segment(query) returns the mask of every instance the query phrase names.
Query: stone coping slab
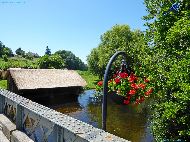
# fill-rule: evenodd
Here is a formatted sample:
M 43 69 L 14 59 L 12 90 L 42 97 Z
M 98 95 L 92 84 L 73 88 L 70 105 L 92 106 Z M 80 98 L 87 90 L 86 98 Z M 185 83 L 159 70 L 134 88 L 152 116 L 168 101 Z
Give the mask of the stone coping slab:
M 33 140 L 29 138 L 26 134 L 20 131 L 16 130 L 12 132 L 11 138 L 11 142 L 35 142 Z
M 1 129 L 0 131 L 0 142 L 10 142 L 7 138 L 3 133 Z
M 2 129 L 2 131 L 7 138 L 9 141 L 11 136 L 12 131 L 16 130 L 16 125 L 11 122 L 4 114 L 0 114 L 0 122 Z

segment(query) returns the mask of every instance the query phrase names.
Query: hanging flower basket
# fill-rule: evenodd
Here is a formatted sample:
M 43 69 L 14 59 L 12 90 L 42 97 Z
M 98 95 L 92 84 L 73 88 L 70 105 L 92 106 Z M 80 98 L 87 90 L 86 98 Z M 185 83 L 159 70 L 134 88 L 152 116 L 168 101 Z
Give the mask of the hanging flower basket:
M 119 95 L 115 92 L 109 92 L 108 95 L 109 100 L 110 99 L 117 104 L 125 104 L 123 103 L 125 99 L 125 97 L 120 95 Z
M 116 103 L 122 103 L 127 105 L 132 104 L 138 105 L 139 104 L 145 101 L 145 99 L 149 97 L 153 92 L 153 88 L 151 84 L 149 79 L 145 77 L 137 77 L 132 71 L 129 75 L 127 72 L 118 72 L 114 74 L 113 74 L 110 80 L 108 81 L 109 93 L 108 95 L 114 95 L 116 96 L 111 96 L 112 99 L 115 100 Z M 99 81 L 96 86 L 96 89 L 99 91 L 103 89 L 103 81 Z

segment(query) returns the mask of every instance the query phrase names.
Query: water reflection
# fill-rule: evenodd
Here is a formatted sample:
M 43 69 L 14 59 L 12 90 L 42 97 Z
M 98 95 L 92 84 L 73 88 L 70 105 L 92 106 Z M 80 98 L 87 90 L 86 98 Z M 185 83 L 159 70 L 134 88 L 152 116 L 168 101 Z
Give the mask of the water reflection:
M 131 141 L 136 142 L 149 142 L 153 141 L 153 138 L 148 128 L 148 111 L 145 104 L 140 105 L 142 106 L 136 107 L 128 106 L 115 104 L 112 100 L 108 99 L 108 105 L 107 110 L 108 108 L 107 127 L 107 131 L 113 134 Z M 58 111 L 66 114 L 80 120 L 92 125 L 95 127 L 101 128 L 101 102 L 99 98 L 94 96 L 95 92 L 95 91 L 91 90 L 89 90 L 80 95 L 79 94 L 78 100 L 77 102 L 73 102 L 51 107 Z

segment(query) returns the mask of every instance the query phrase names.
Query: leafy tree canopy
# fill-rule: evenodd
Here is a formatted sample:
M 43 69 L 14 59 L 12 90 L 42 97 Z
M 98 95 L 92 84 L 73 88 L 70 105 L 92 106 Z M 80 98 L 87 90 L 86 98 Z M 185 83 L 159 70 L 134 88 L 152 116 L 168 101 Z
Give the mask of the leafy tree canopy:
M 25 55 L 25 51 L 23 50 L 19 47 L 15 52 L 16 54 L 21 56 L 24 57 Z
M 62 50 L 60 50 L 54 53 L 57 54 L 61 56 L 65 63 L 65 67 L 68 69 L 77 70 L 86 70 L 87 67 L 86 66 L 82 61 L 82 60 L 77 57 L 70 51 Z
M 38 59 L 38 62 L 39 68 L 44 69 L 54 69 L 52 68 L 56 69 L 60 69 L 64 68 L 64 62 L 61 57 L 62 56 L 56 55 L 58 54 L 55 54 L 51 55 L 45 55 Z
M 31 52 L 27 52 L 25 55 L 25 58 L 28 59 L 32 60 L 34 58 L 39 58 L 40 56 L 36 53 Z
M 140 62 L 142 57 L 144 58 L 145 54 L 148 54 L 148 49 L 145 43 L 144 36 L 144 35 L 141 31 L 137 30 L 132 31 L 128 25 L 115 25 L 109 30 L 101 36 L 101 41 L 98 47 L 92 50 L 90 54 L 87 59 L 89 70 L 98 75 L 103 76 L 105 68 L 109 60 L 113 54 L 117 51 L 124 51 L 128 54 L 127 62 L 130 62 L 131 67 L 132 66 L 138 62 Z
M 149 67 L 149 73 L 156 81 L 157 85 L 157 89 L 160 90 L 157 97 L 158 97 L 156 102 L 153 106 L 153 110 L 152 125 L 154 136 L 157 141 L 175 141 L 179 140 L 184 141 L 188 141 L 190 138 L 190 127 L 189 123 L 190 119 L 190 110 L 189 112 L 190 104 L 190 76 L 189 72 L 190 62 L 190 10 L 190 1 L 186 0 L 176 1 L 179 5 L 179 9 L 173 10 L 172 7 L 175 4 L 171 1 L 159 0 L 145 0 L 145 4 L 147 8 L 148 15 L 143 18 L 147 21 L 146 25 L 148 26 L 146 33 L 146 38 L 149 43 L 150 47 L 152 48 L 151 55 L 148 61 L 145 62 L 147 70 Z
M 8 57 L 12 57 L 13 55 L 13 53 L 11 49 L 7 47 L 0 41 L 0 57 L 7 56 Z

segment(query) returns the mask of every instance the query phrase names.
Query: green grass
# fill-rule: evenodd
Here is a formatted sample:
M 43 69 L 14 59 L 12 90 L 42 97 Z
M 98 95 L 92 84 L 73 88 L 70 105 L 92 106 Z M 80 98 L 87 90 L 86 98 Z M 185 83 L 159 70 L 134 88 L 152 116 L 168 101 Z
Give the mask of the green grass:
M 0 80 L 0 88 L 7 89 L 7 80 Z
M 95 85 L 98 80 L 100 80 L 97 78 L 99 77 L 92 74 L 88 71 L 81 71 L 77 70 L 77 71 L 87 83 L 87 87 L 86 85 L 85 90 L 90 89 L 95 89 Z

